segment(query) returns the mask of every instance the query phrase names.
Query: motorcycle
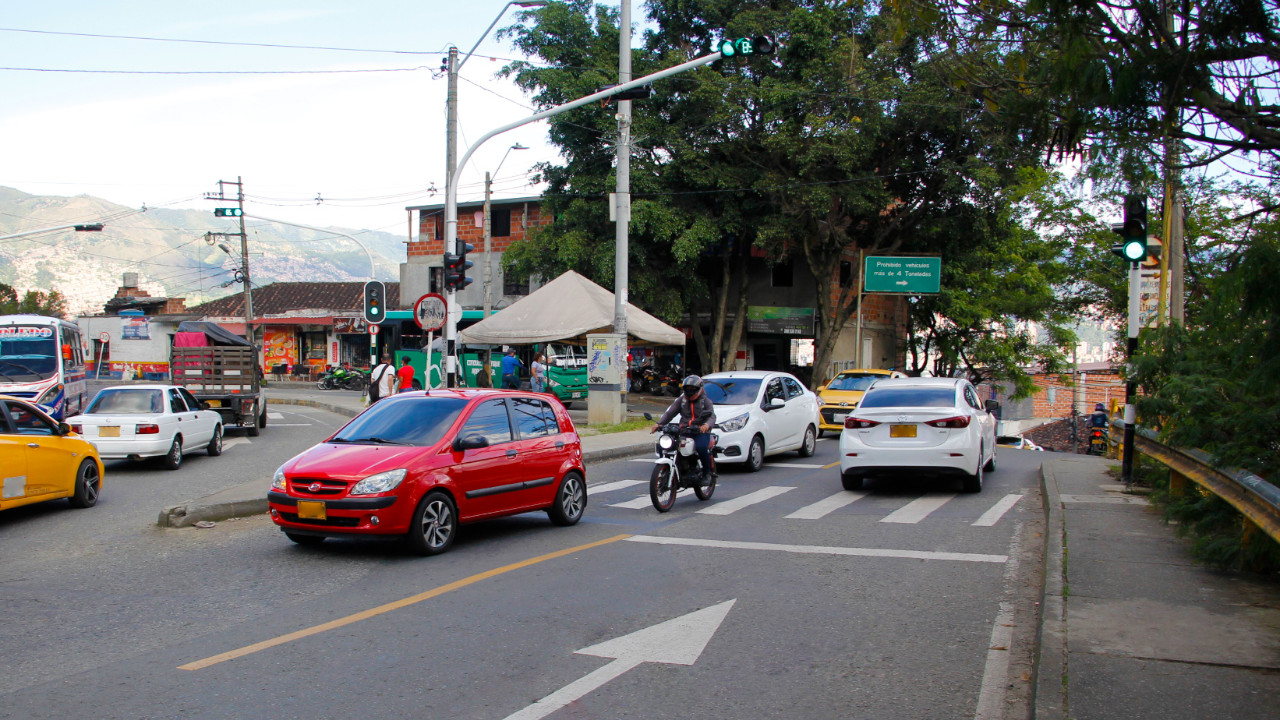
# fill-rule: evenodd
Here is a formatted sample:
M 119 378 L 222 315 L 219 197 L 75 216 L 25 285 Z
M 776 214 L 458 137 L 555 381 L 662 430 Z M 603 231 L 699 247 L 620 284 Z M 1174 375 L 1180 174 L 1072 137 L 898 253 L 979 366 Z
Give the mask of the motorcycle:
M 339 384 L 342 389 L 362 391 L 367 387 L 369 380 L 369 375 L 361 370 L 354 370 L 349 372 L 341 378 Z
M 682 427 L 675 423 L 663 425 L 657 442 L 655 463 L 650 480 L 650 496 L 653 506 L 660 512 L 665 513 L 672 508 L 678 493 L 681 489 L 692 488 L 700 501 L 710 500 L 716 486 L 715 457 L 721 449 L 716 447 L 717 435 L 711 434 L 712 473 L 706 483 L 699 483 L 699 462 L 693 437 L 699 433 L 696 428 Z M 654 418 L 649 412 L 643 416 L 651 422 Z
M 368 376 L 360 370 L 345 370 L 339 369 L 330 369 L 316 381 L 317 388 L 321 390 L 335 390 L 339 389 L 356 390 L 362 390 L 368 385 Z
M 1108 450 L 1109 443 L 1106 431 L 1100 428 L 1090 428 L 1089 446 L 1086 454 L 1100 456 L 1105 456 Z
M 660 379 L 657 370 L 653 367 L 651 363 L 644 363 L 637 368 L 632 374 L 632 381 L 631 392 L 640 393 L 647 393 L 654 392 Z

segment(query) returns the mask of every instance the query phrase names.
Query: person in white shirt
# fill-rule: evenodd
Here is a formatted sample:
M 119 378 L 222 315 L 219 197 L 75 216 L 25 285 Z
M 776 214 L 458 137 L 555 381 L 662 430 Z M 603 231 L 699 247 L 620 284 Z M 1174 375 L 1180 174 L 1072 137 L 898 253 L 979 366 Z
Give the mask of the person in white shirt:
M 370 376 L 370 387 L 369 391 L 370 405 L 395 393 L 396 375 L 395 369 L 388 363 L 385 354 L 379 358 L 379 364 L 372 369 Z

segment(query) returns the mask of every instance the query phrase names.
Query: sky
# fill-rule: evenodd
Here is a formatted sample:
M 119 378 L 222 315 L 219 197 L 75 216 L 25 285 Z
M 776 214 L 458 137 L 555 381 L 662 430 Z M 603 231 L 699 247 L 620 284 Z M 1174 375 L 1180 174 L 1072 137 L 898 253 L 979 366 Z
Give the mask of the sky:
M 203 199 L 223 180 L 243 179 L 247 213 L 309 225 L 409 232 L 406 206 L 444 203 L 446 77 L 438 69 L 451 43 L 465 54 L 508 3 L 503 0 L 443 1 L 264 0 L 200 3 L 147 0 L 50 0 L 42 3 L 9 3 L 0 27 L 0 185 L 39 195 L 92 195 L 129 207 L 215 208 L 224 204 Z M 508 43 L 496 40 L 497 30 L 513 23 L 520 8 L 511 6 L 460 71 L 458 157 L 485 132 L 535 113 L 528 98 L 512 83 L 495 75 L 510 59 L 523 59 Z M 535 163 L 558 160 L 557 150 L 547 142 L 546 123 L 534 123 L 493 138 L 480 148 L 459 176 L 459 202 L 482 199 L 484 172 L 494 172 L 493 197 L 521 197 L 539 194 L 527 175 Z M 319 50 L 261 45 L 343 48 Z M 517 142 L 529 149 L 507 152 Z

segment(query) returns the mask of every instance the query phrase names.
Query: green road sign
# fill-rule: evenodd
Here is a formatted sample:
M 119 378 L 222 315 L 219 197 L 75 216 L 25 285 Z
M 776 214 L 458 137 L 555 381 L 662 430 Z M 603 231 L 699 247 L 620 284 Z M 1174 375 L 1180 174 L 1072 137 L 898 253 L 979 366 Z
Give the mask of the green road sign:
M 941 257 L 885 257 L 869 256 L 865 258 L 864 292 L 870 293 L 923 294 L 934 294 L 940 291 Z

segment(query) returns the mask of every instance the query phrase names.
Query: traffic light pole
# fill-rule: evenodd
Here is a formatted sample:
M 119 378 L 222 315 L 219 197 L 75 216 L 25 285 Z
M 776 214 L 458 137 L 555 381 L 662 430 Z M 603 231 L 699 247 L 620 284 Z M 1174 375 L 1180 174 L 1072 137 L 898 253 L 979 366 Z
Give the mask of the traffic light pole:
M 457 183 L 458 169 L 463 168 L 477 149 L 493 137 L 516 128 L 581 107 L 671 76 L 704 66 L 721 59 L 722 54 L 718 51 L 632 81 L 620 84 L 564 104 L 556 106 L 488 132 L 472 144 L 463 155 L 446 184 L 445 219 L 446 233 L 444 247 L 458 254 L 457 217 Z M 461 316 L 461 310 L 456 303 L 456 292 L 449 290 L 447 297 L 448 308 L 445 327 L 445 336 L 447 348 L 446 367 L 447 387 L 456 387 L 457 370 L 456 365 L 456 355 L 457 323 Z
M 1135 397 L 1136 392 L 1135 369 L 1133 365 L 1133 359 L 1136 354 L 1140 320 L 1140 300 L 1141 278 L 1139 262 L 1132 262 L 1129 275 L 1129 308 L 1127 350 L 1126 394 L 1125 401 L 1122 467 L 1122 478 L 1126 489 L 1131 489 L 1133 480 L 1134 446 L 1136 419 Z

